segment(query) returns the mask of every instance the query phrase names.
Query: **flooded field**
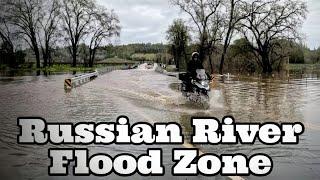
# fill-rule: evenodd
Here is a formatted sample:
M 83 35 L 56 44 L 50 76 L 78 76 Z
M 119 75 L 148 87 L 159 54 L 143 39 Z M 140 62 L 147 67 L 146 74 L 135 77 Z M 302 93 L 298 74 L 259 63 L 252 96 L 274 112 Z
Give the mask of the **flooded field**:
M 187 141 L 191 133 L 190 118 L 194 116 L 216 117 L 220 119 L 227 115 L 232 115 L 237 122 L 302 122 L 306 128 L 305 133 L 301 136 L 300 145 L 282 145 L 268 146 L 258 143 L 251 145 L 210 145 L 196 146 L 204 152 L 219 154 L 226 153 L 242 153 L 248 155 L 259 153 L 265 153 L 271 156 L 274 162 L 273 172 L 268 177 L 242 177 L 247 179 L 320 179 L 320 121 L 319 117 L 320 97 L 320 80 L 316 74 L 301 74 L 282 79 L 278 78 L 256 78 L 242 77 L 218 78 L 213 82 L 210 94 L 210 109 L 204 109 L 189 102 L 184 98 L 177 88 L 180 82 L 177 78 L 163 75 L 152 70 L 138 69 L 134 70 L 118 70 L 100 76 L 95 80 L 66 93 L 63 88 L 63 82 L 67 75 L 0 77 L 0 117 L 2 123 L 0 127 L 0 154 L 1 162 L 0 167 L 1 177 L 19 179 L 71 179 L 75 177 L 48 177 L 47 173 L 49 164 L 48 149 L 54 145 L 37 146 L 17 144 L 18 129 L 17 125 L 17 117 L 24 116 L 44 117 L 48 122 L 70 122 L 74 123 L 82 121 L 107 122 L 114 122 L 119 115 L 127 115 L 132 123 L 140 121 L 149 123 L 174 121 L 181 124 Z M 127 152 L 136 155 L 145 153 L 146 149 L 153 146 L 137 145 L 91 145 L 87 147 L 91 154 L 101 152 L 114 155 Z M 155 179 L 186 179 L 185 177 L 172 177 L 170 168 L 173 164 L 171 157 L 171 149 L 184 147 L 177 145 L 160 145 L 163 150 L 164 163 L 166 170 L 165 177 L 155 177 Z M 228 179 L 227 177 L 188 177 L 187 179 Z M 120 177 L 113 174 L 100 179 L 127 179 L 124 177 Z M 132 179 L 150 179 L 150 177 L 142 177 L 135 175 Z M 86 177 L 77 177 L 74 179 L 89 179 Z

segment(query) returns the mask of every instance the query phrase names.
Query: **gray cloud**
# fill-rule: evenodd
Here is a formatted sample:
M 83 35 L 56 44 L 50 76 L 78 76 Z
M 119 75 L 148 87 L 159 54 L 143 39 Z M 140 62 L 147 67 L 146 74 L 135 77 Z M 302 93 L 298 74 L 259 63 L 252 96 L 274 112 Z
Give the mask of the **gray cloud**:
M 109 8 L 114 9 L 119 16 L 122 28 L 120 42 L 124 44 L 140 42 L 165 42 L 165 33 L 169 25 L 179 14 L 179 10 L 169 4 L 169 2 L 165 0 L 107 0 L 100 0 L 97 2 Z
M 162 42 L 166 42 L 165 33 L 168 27 L 174 19 L 181 17 L 188 17 L 179 10 L 179 9 L 173 6 L 166 0 L 98 0 L 98 3 L 107 7 L 110 9 L 114 9 L 119 16 L 121 23 L 122 29 L 121 33 L 120 42 L 122 44 L 134 43 L 139 42 L 151 42 L 155 43 Z M 304 24 L 302 28 L 303 33 L 306 35 L 306 44 L 311 48 L 320 47 L 320 0 L 308 0 L 309 13 L 307 19 Z
M 318 0 L 309 0 L 307 1 L 308 5 L 309 13 L 307 18 L 303 25 L 302 30 L 306 35 L 306 42 L 307 44 L 311 49 L 320 47 L 320 1 Z

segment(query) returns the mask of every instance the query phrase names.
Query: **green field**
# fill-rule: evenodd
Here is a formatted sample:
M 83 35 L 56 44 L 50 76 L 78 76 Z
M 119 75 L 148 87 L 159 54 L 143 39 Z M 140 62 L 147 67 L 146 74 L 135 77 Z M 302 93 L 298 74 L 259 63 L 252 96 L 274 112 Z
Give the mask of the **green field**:
M 97 64 L 134 64 L 139 63 L 138 61 L 134 61 L 120 58 L 116 57 L 112 57 L 114 58 L 109 58 L 105 60 L 97 62 Z

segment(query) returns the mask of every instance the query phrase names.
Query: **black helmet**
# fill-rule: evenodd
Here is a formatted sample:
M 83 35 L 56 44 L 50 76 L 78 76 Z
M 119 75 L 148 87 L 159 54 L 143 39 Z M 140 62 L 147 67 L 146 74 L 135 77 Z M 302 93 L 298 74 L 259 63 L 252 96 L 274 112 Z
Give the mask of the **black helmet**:
M 193 52 L 192 55 L 192 59 L 194 59 L 196 57 L 200 58 L 199 57 L 199 53 L 197 52 Z

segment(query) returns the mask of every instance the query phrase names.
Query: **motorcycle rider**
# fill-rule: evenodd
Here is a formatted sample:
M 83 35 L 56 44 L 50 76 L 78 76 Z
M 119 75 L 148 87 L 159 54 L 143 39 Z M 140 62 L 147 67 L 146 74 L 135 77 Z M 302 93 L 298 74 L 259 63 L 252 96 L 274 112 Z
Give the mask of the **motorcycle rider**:
M 202 63 L 199 58 L 199 53 L 197 52 L 193 52 L 192 55 L 191 61 L 188 62 L 187 67 L 187 72 L 185 77 L 183 78 L 186 83 L 186 91 L 192 91 L 192 80 L 195 80 L 197 77 L 197 69 L 204 69 Z
M 196 79 L 197 75 L 197 74 L 196 70 L 199 69 L 204 69 L 204 68 L 201 61 L 200 61 L 199 57 L 199 53 L 197 52 L 193 52 L 192 54 L 192 58 L 187 65 L 187 72 L 191 77 L 192 79 Z

